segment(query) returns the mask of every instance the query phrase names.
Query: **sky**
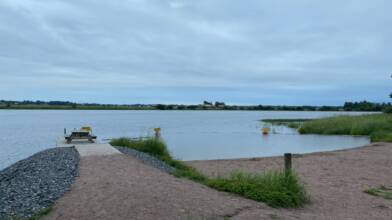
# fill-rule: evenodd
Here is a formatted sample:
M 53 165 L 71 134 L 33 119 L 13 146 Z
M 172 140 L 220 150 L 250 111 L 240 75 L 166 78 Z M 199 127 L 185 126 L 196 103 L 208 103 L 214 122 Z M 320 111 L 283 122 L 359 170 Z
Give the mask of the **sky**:
M 392 0 L 333 0 L 325 1 L 303 0 L 272 1 L 254 0 L 245 1 L 223 0 L 117 0 L 113 1 L 93 0 L 0 0 L 0 99 L 15 100 L 65 100 L 79 102 L 92 102 L 116 104 L 151 103 L 178 103 L 189 104 L 200 103 L 204 100 L 225 102 L 231 104 L 339 105 L 347 101 L 359 101 L 390 102 L 388 95 L 392 90 Z

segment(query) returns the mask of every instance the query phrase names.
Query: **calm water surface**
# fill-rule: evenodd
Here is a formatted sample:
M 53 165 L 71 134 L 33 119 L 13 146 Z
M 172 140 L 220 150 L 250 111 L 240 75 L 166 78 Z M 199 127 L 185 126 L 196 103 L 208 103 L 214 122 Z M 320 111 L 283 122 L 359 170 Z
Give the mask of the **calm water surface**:
M 44 149 L 54 147 L 58 139 L 63 133 L 63 128 L 78 128 L 83 125 L 91 125 L 99 139 L 105 139 L 123 136 L 135 137 L 152 135 L 154 127 L 162 127 L 162 136 L 167 143 L 170 151 L 176 157 L 183 160 L 195 160 L 252 157 L 281 155 L 286 152 L 303 153 L 350 148 L 367 144 L 369 140 L 365 137 L 337 136 L 305 135 L 299 135 L 295 130 L 280 126 L 273 128 L 272 134 L 264 137 L 259 130 L 264 126 L 259 120 L 264 118 L 316 118 L 340 114 L 361 114 L 359 113 L 325 112 L 303 112 L 237 111 L 88 111 L 34 110 L 0 110 L 0 169 L 4 168 L 19 160 L 27 157 Z

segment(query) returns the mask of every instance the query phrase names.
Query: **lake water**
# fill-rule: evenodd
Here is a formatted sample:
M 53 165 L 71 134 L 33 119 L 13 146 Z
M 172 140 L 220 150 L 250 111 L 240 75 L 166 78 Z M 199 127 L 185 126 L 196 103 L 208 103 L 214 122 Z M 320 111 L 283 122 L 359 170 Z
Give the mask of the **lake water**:
M 280 126 L 273 128 L 271 135 L 263 136 L 260 131 L 263 125 L 259 120 L 269 118 L 316 118 L 340 114 L 359 114 L 361 113 L 332 112 L 244 111 L 117 111 L 37 110 L 0 110 L 0 169 L 4 168 L 19 160 L 27 157 L 44 149 L 54 147 L 58 139 L 63 133 L 64 128 L 72 129 L 87 125 L 92 126 L 99 139 L 108 139 L 122 136 L 135 137 L 153 135 L 153 127 L 162 127 L 162 138 L 167 142 L 170 151 L 177 158 L 184 160 L 196 160 L 255 157 L 281 155 L 286 152 L 299 153 L 305 153 L 350 148 L 364 145 L 369 143 L 369 139 L 365 137 L 309 135 L 299 135 L 295 130 Z

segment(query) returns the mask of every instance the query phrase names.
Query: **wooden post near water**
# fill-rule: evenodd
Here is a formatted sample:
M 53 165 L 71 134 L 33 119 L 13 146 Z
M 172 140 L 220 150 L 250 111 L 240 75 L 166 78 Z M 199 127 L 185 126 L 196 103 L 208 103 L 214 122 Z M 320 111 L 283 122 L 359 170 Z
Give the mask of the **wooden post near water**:
M 292 154 L 290 153 L 285 153 L 284 156 L 285 173 L 287 174 L 291 172 L 292 168 Z

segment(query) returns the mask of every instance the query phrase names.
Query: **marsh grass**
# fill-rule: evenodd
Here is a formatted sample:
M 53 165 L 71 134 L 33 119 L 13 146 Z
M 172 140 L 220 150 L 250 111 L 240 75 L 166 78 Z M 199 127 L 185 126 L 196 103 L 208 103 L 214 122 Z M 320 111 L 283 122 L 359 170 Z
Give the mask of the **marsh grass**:
M 371 115 L 349 116 L 337 116 L 318 119 L 304 122 L 300 127 L 298 131 L 302 134 L 309 134 L 342 135 L 365 135 L 369 136 L 372 142 L 383 141 L 388 142 L 392 142 L 392 114 L 369 114 Z
M 160 139 L 155 138 L 139 139 L 119 138 L 111 141 L 110 144 L 116 146 L 127 147 L 147 153 L 158 158 L 159 159 L 176 168 L 176 171 L 172 174 L 175 176 L 189 179 L 218 190 L 237 194 L 257 201 L 264 202 L 273 207 L 283 207 L 287 208 L 292 207 L 302 207 L 308 200 L 306 196 L 305 190 L 295 173 L 286 173 L 282 171 L 270 172 L 263 174 L 259 174 L 255 175 L 238 172 L 233 173 L 230 177 L 209 178 L 190 166 L 172 157 L 167 149 L 166 144 Z

